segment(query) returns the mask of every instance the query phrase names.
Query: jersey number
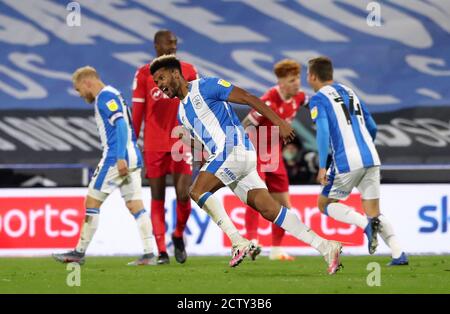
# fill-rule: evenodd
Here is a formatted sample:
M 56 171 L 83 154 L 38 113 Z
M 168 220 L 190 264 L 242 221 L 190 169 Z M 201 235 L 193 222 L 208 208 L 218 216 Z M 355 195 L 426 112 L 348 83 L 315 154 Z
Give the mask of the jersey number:
M 340 104 L 344 113 L 345 116 L 348 124 L 350 125 L 352 124 L 351 115 L 355 116 L 359 116 L 362 117 L 362 111 L 359 103 L 354 104 L 354 98 L 351 96 L 349 96 L 349 110 L 347 107 L 344 102 L 343 98 L 341 97 L 334 98 L 334 101 Z

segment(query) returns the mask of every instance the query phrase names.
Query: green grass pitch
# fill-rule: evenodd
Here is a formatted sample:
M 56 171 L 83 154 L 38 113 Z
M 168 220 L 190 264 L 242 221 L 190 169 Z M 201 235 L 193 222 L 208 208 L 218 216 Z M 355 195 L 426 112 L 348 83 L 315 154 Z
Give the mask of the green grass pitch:
M 86 264 L 82 266 L 80 271 L 81 285 L 77 287 L 68 287 L 66 279 L 70 272 L 65 265 L 55 262 L 51 257 L 41 258 L 0 258 L 0 293 L 162 293 L 166 294 L 197 293 L 227 294 L 248 293 L 254 294 L 273 293 L 293 294 L 302 293 L 450 293 L 450 255 L 434 256 L 410 256 L 410 266 L 390 267 L 384 266 L 390 259 L 386 256 L 345 256 L 341 259 L 345 267 L 334 276 L 326 275 L 326 264 L 320 257 L 298 256 L 295 261 L 271 261 L 263 256 L 254 261 L 247 259 L 235 269 L 228 266 L 229 257 L 189 257 L 187 262 L 182 265 L 176 263 L 172 256 L 170 265 L 131 267 L 125 264 L 133 259 L 129 257 L 87 257 Z M 381 286 L 367 286 L 366 279 L 370 272 L 366 269 L 369 262 L 378 262 L 381 267 Z

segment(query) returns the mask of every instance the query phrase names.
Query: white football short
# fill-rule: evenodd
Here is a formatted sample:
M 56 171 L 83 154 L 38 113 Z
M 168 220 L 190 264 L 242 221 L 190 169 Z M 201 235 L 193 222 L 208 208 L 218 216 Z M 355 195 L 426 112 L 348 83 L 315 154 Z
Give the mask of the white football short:
M 254 150 L 248 150 L 243 146 L 235 146 L 228 152 L 220 152 L 210 155 L 206 163 L 202 167 L 199 171 L 207 171 L 213 174 L 223 182 L 223 184 L 229 186 L 232 191 L 246 204 L 248 191 L 262 188 L 267 189 L 266 185 L 257 172 L 257 156 Z
M 103 202 L 116 188 L 120 189 L 121 194 L 125 201 L 138 200 L 142 200 L 142 189 L 141 168 L 129 169 L 129 172 L 127 176 L 123 177 L 119 175 L 116 164 L 99 164 L 99 165 L 90 182 L 88 189 L 88 195 L 95 199 Z
M 361 194 L 362 199 L 366 200 L 375 199 L 379 199 L 380 195 L 380 166 L 375 166 L 373 167 L 358 169 L 350 172 L 334 174 L 330 169 L 327 174 L 328 178 L 328 184 L 322 188 L 321 194 L 331 199 L 346 200 L 355 186 Z

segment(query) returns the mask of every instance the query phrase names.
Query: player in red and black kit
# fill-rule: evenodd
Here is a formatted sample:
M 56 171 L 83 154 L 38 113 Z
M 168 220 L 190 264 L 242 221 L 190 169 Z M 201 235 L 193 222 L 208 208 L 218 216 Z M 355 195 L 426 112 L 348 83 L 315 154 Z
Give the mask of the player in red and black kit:
M 165 210 L 164 206 L 166 182 L 166 174 L 172 174 L 177 198 L 176 217 L 177 215 L 176 227 L 172 237 L 177 262 L 184 263 L 187 257 L 183 237 L 184 230 L 191 211 L 190 199 L 188 191 L 192 181 L 192 164 L 188 160 L 187 156 L 180 161 L 175 161 L 172 157 L 171 152 L 173 145 L 180 139 L 172 137 L 172 131 L 178 124 L 177 116 L 179 103 L 178 99 L 170 99 L 157 87 L 153 80 L 148 63 L 138 69 L 136 73 L 133 85 L 133 125 L 136 135 L 139 136 L 142 123 L 144 120 L 144 158 L 146 173 L 151 190 L 151 219 L 159 253 L 158 264 L 169 264 L 165 240 Z M 154 37 L 154 45 L 157 57 L 162 55 L 175 54 L 177 47 L 177 38 L 170 30 L 159 30 Z M 181 61 L 182 75 L 188 81 L 197 79 L 197 72 L 193 65 Z M 185 155 L 191 152 L 184 152 Z
M 271 195 L 283 206 L 291 208 L 288 191 L 289 189 L 289 182 L 287 173 L 282 156 L 282 141 L 278 138 L 272 139 L 272 131 L 273 124 L 267 119 L 260 115 L 253 109 L 243 121 L 244 129 L 251 125 L 255 126 L 257 139 L 250 133 L 252 141 L 257 148 L 258 152 L 258 162 L 257 169 L 259 174 L 266 184 Z M 266 104 L 282 118 L 289 122 L 293 120 L 299 108 L 307 103 L 308 99 L 306 94 L 300 90 L 300 75 L 301 67 L 295 60 L 285 59 L 274 65 L 274 72 L 278 80 L 278 84 L 267 91 L 261 98 Z M 257 230 L 258 226 L 259 216 L 258 212 L 248 206 L 246 210 L 245 221 L 247 233 L 247 238 L 252 240 L 256 245 L 256 249 L 250 252 L 251 259 L 255 259 L 257 255 L 261 252 L 261 248 L 258 244 Z M 292 260 L 294 258 L 285 253 L 280 246 L 285 232 L 283 229 L 272 223 L 272 246 L 269 258 L 273 260 Z

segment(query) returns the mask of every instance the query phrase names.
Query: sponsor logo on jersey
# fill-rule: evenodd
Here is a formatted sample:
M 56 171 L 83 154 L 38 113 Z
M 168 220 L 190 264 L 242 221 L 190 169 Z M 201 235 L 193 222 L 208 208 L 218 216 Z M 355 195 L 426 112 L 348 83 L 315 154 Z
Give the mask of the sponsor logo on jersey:
M 315 107 L 311 110 L 311 117 L 313 120 L 317 118 L 318 114 L 318 109 L 319 108 Z
M 118 110 L 119 107 L 117 103 L 113 98 L 112 100 L 108 101 L 106 105 L 107 105 L 108 109 L 113 112 Z
M 218 84 L 223 86 L 227 88 L 229 88 L 231 85 L 231 83 L 225 80 L 221 79 L 218 81 Z

